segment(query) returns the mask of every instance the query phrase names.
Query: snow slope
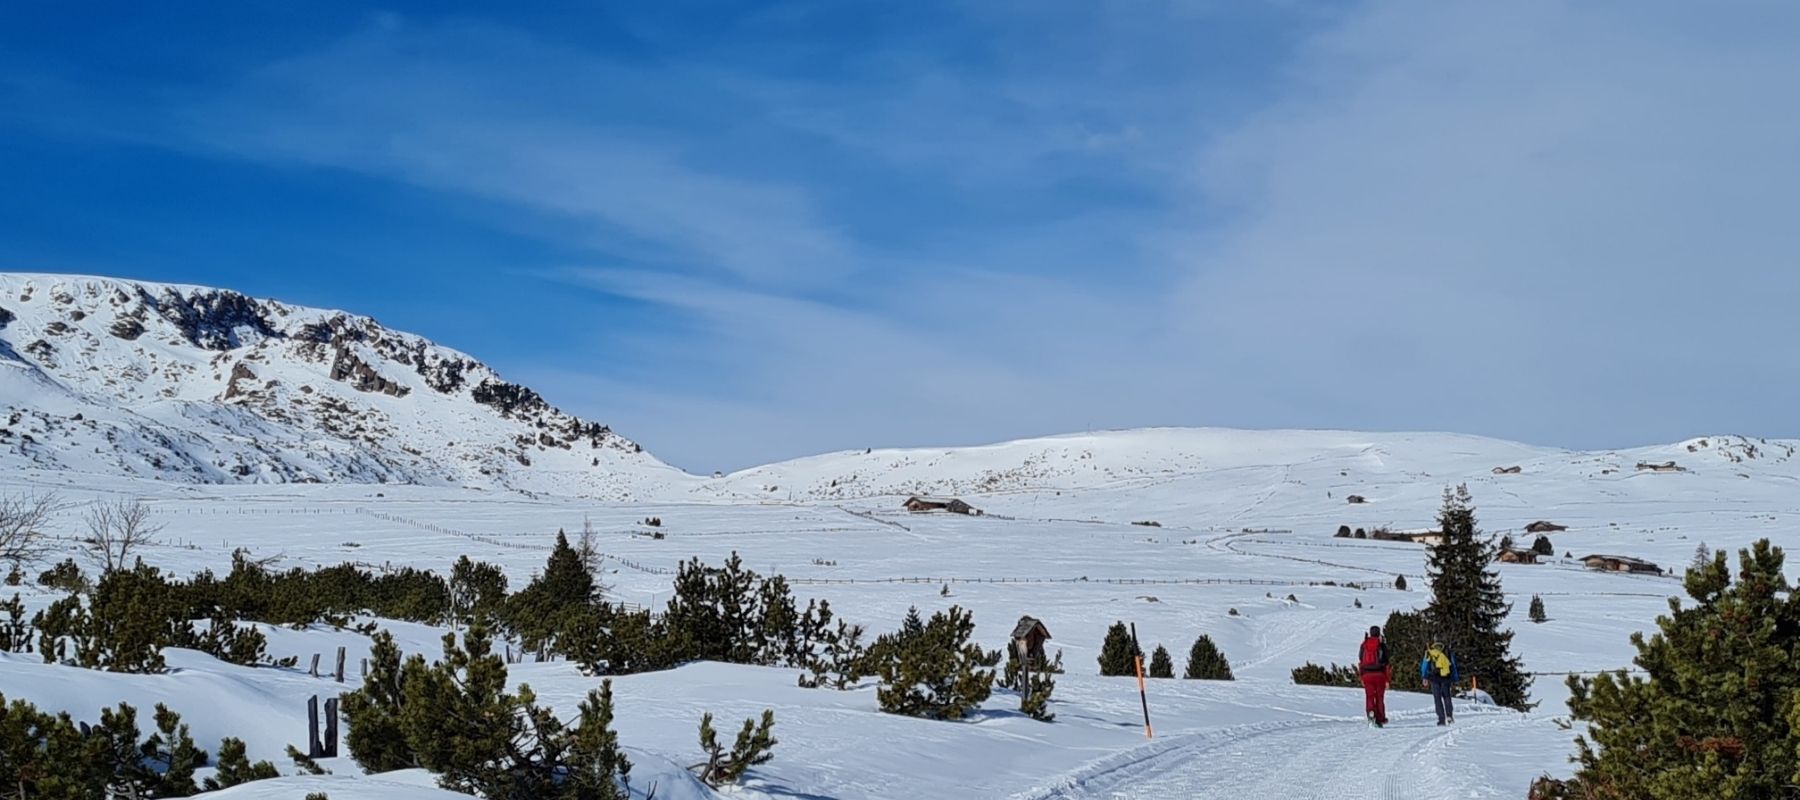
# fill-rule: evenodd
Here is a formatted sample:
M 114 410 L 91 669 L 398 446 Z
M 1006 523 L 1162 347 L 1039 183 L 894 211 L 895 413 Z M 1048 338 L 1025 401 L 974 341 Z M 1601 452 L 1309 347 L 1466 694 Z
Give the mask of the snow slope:
M 1059 680 L 1051 725 L 1018 717 L 1016 696 L 999 692 L 972 723 L 932 723 L 877 714 L 872 686 L 845 693 L 795 688 L 794 672 L 705 664 L 619 680 L 620 731 L 646 771 L 673 787 L 696 755 L 693 730 L 705 710 L 733 720 L 775 708 L 780 747 L 740 793 L 749 797 L 1517 797 L 1538 773 L 1566 774 L 1572 734 L 1560 728 L 1564 674 L 1630 666 L 1629 633 L 1650 627 L 1680 586 L 1674 577 L 1595 573 L 1570 560 L 1498 567 L 1514 607 L 1515 647 L 1537 677 L 1533 714 L 1466 708 L 1451 730 L 1428 724 L 1423 695 L 1394 694 L 1397 725 L 1379 732 L 1361 726 L 1359 692 L 1292 686 L 1287 672 L 1303 662 L 1350 661 L 1362 628 L 1422 603 L 1423 549 L 1414 544 L 1334 539 L 1337 524 L 1428 528 L 1444 485 L 1468 481 L 1484 528 L 1498 535 L 1540 518 L 1571 526 L 1551 536 L 1559 553 L 1616 552 L 1681 567 L 1701 542 L 1728 549 L 1794 529 L 1800 505 L 1787 443 L 1717 437 L 1642 451 L 1578 454 L 1454 436 L 1291 432 L 1147 431 L 1060 438 L 938 454 L 936 492 L 1009 462 L 1048 465 L 1013 486 L 965 496 L 991 513 L 979 517 L 901 512 L 896 481 L 872 482 L 866 496 L 825 500 L 743 499 L 712 485 L 739 481 L 754 498 L 755 473 L 716 479 L 635 504 L 506 494 L 438 486 L 194 485 L 48 471 L 0 475 L 0 492 L 56 490 L 73 502 L 97 495 L 143 495 L 169 528 L 147 559 L 174 570 L 223 569 L 238 546 L 283 565 L 408 564 L 442 570 L 461 553 L 502 565 L 516 585 L 542 566 L 556 530 L 591 525 L 601 536 L 611 597 L 655 607 L 668 598 L 672 568 L 690 556 L 716 562 L 737 551 L 754 570 L 786 574 L 802 597 L 827 597 L 840 615 L 879 631 L 893 628 L 911 605 L 927 613 L 956 604 L 973 610 L 983 645 L 999 647 L 1021 613 L 1045 619 L 1071 672 Z M 92 715 L 97 698 L 169 701 L 183 713 L 216 715 L 202 735 L 243 735 L 261 758 L 304 736 L 302 697 L 339 689 L 330 679 L 217 664 L 197 654 L 179 654 L 180 673 L 141 679 L 0 660 L 0 687 L 46 705 Z M 1167 645 L 1179 666 L 1193 637 L 1208 633 L 1233 662 L 1237 682 L 1151 681 L 1149 702 L 1158 737 L 1144 740 L 1135 683 L 1093 675 L 1101 637 L 1113 620 L 1134 621 L 1146 648 Z M 520 665 L 513 674 L 566 713 L 596 681 L 558 663 Z M 274 654 L 308 656 L 348 646 L 354 664 L 368 643 L 352 632 L 269 630 Z M 768 468 L 764 480 L 824 480 L 866 456 L 860 453 Z M 1145 472 L 1210 442 L 1189 464 L 1118 480 L 1105 473 L 1135 458 Z M 406 650 L 434 653 L 436 630 L 392 624 Z M 1544 597 L 1551 621 L 1532 625 L 1524 611 L 1532 594 Z M 1687 472 L 1636 471 L 1636 461 L 1675 459 Z M 52 521 L 54 533 L 78 533 L 76 508 Z M 663 519 L 658 540 L 640 523 L 650 515 Z M 26 588 L 28 606 L 47 604 L 52 596 Z M 1393 589 L 1394 576 L 1407 575 L 1414 591 Z M 1517 462 L 1519 474 L 1492 474 Z
M 606 427 L 561 413 L 528 388 L 509 384 L 473 358 L 412 335 L 391 331 L 365 317 L 256 299 L 226 290 L 75 276 L 0 273 L 0 466 L 135 476 L 186 482 L 346 482 L 473 486 L 624 499 L 651 483 L 682 477 Z
M 1721 435 L 1638 449 L 1576 452 L 1452 434 L 1156 429 L 1058 436 L 977 447 L 840 452 L 703 479 L 665 467 L 619 436 L 561 414 L 462 355 L 360 318 L 203 289 L 52 276 L 0 276 L 0 493 L 57 491 L 70 505 L 48 527 L 69 543 L 81 533 L 79 504 L 97 497 L 144 497 L 167 529 L 144 558 L 176 572 L 226 568 L 237 547 L 285 566 L 406 565 L 442 570 L 462 554 L 501 565 L 517 587 L 541 567 L 558 528 L 600 533 L 610 597 L 655 608 L 668 599 L 673 568 L 692 556 L 716 563 L 733 553 L 876 632 L 892 629 L 909 609 L 971 608 L 982 644 L 998 648 L 1022 613 L 1044 619 L 1066 661 L 1048 726 L 1019 716 L 1016 696 L 1000 691 L 970 723 L 937 723 L 879 715 L 870 684 L 848 692 L 797 689 L 792 671 L 705 664 L 618 680 L 619 730 L 639 765 L 637 789 L 656 781 L 660 798 L 708 797 L 680 768 L 698 758 L 694 728 L 707 710 L 728 722 L 774 708 L 780 746 L 735 796 L 799 798 L 1519 797 L 1536 774 L 1566 774 L 1572 734 L 1560 727 L 1565 675 L 1630 666 L 1629 634 L 1650 628 L 1681 588 L 1676 576 L 1594 573 L 1577 560 L 1595 551 L 1646 558 L 1679 572 L 1700 544 L 1731 550 L 1764 536 L 1782 543 L 1800 520 L 1800 465 L 1793 442 Z M 1423 603 L 1424 549 L 1405 543 L 1334 538 L 1338 526 L 1429 529 L 1443 490 L 1469 484 L 1484 529 L 1529 543 L 1528 522 L 1562 523 L 1547 564 L 1498 566 L 1514 610 L 1515 648 L 1536 678 L 1532 714 L 1465 707 L 1451 729 L 1430 724 L 1423 695 L 1394 694 L 1395 726 L 1376 732 L 1361 725 L 1359 691 L 1292 686 L 1288 671 L 1305 662 L 1349 662 L 1365 627 Z M 188 717 L 204 747 L 235 734 L 263 759 L 304 738 L 304 698 L 343 688 L 294 670 L 236 668 L 193 652 L 171 652 L 171 674 L 121 677 L 0 655 L 0 691 L 90 719 L 104 703 L 165 701 Z M 1114 620 L 1135 622 L 1146 649 L 1165 644 L 1179 666 L 1196 635 L 1209 634 L 1233 662 L 1235 682 L 1151 681 L 1154 739 L 1145 740 L 1135 682 L 1094 675 L 1101 637 Z M 235 788 L 230 797 L 438 798 L 423 773 L 363 776 L 341 758 L 333 774 Z M 567 714 L 595 681 L 560 663 L 518 665 L 512 675 Z M 366 637 L 319 628 L 266 630 L 274 656 L 367 652 Z M 907 514 L 899 504 L 913 493 L 959 495 L 986 515 Z M 436 653 L 438 629 L 385 622 L 408 652 Z M 1524 610 L 1533 594 L 1546 600 L 1550 621 L 1530 624 Z M 55 595 L 27 585 L 19 590 L 29 608 L 46 606 Z M 1638 468 L 1673 461 L 1676 472 Z

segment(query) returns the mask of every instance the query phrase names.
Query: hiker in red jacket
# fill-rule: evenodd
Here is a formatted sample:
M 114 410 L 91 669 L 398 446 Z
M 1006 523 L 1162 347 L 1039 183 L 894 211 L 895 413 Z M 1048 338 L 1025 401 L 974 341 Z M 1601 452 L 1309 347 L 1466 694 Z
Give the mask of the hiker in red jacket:
M 1367 719 L 1377 727 L 1383 727 L 1388 722 L 1385 706 L 1385 694 L 1389 681 L 1389 658 L 1379 626 L 1372 626 L 1361 646 L 1359 660 L 1361 681 L 1365 690 L 1365 702 Z

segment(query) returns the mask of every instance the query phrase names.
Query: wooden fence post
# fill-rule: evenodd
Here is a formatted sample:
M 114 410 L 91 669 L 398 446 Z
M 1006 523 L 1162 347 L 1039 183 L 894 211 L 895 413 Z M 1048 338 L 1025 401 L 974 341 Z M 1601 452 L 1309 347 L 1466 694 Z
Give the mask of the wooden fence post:
M 335 676 L 337 682 L 341 683 L 345 682 L 346 647 L 338 646 L 337 652 Z
M 325 757 L 332 758 L 338 757 L 339 698 L 333 697 L 325 700 L 325 730 L 323 746 Z
M 310 671 L 309 669 L 311 677 L 317 678 L 319 675 L 319 670 L 320 654 L 316 653 L 311 656 Z
M 308 741 L 309 745 L 308 756 L 315 759 L 323 756 L 318 727 L 319 719 L 319 697 L 315 695 L 308 700 Z

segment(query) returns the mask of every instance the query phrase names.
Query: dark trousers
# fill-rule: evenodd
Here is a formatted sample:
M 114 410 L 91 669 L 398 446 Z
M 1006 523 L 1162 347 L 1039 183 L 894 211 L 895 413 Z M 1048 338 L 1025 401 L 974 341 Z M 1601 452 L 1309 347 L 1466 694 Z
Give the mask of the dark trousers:
M 1442 723 L 1453 716 L 1452 700 L 1454 685 L 1450 680 L 1442 678 L 1433 678 L 1428 680 L 1433 698 L 1438 722 Z

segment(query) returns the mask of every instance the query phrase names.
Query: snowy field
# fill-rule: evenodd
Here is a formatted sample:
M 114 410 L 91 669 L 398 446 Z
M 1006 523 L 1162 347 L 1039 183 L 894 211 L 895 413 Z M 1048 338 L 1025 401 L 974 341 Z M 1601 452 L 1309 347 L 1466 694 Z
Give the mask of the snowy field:
M 167 530 L 146 560 L 179 573 L 225 568 L 239 546 L 288 567 L 357 562 L 444 570 L 461 554 L 503 565 L 517 589 L 543 564 L 557 529 L 600 531 L 611 599 L 658 607 L 669 598 L 670 572 L 690 556 L 716 564 L 735 550 L 755 571 L 787 575 L 800 598 L 827 597 L 839 615 L 879 633 L 895 627 L 910 605 L 927 613 L 956 604 L 973 610 L 981 643 L 999 648 L 1020 614 L 1043 619 L 1070 672 L 1058 680 L 1051 725 L 1020 716 L 1017 695 L 1000 689 L 973 722 L 939 723 L 878 714 L 872 683 L 850 692 L 797 689 L 795 671 L 709 664 L 616 679 L 620 735 L 638 764 L 633 786 L 658 782 L 657 798 L 710 796 L 680 770 L 699 757 L 694 734 L 702 712 L 733 722 L 773 707 L 780 746 L 735 796 L 809 798 L 1000 797 L 1031 798 L 1518 798 L 1535 775 L 1567 773 L 1572 734 L 1555 724 L 1567 695 L 1560 674 L 1628 666 L 1630 632 L 1648 628 L 1681 588 L 1676 578 L 1593 573 L 1562 554 L 1618 553 L 1681 569 L 1699 544 L 1735 549 L 1763 536 L 1784 544 L 1800 518 L 1800 467 L 1788 443 L 1718 438 L 1638 451 L 1573 453 L 1456 435 L 1134 430 L 964 449 L 833 454 L 717 478 L 671 481 L 650 501 L 624 505 L 437 487 L 320 485 L 216 486 L 137 482 L 70 473 L 10 472 L 0 491 L 55 490 L 74 502 L 97 495 L 146 497 Z M 1483 529 L 1531 544 L 1521 527 L 1540 518 L 1567 525 L 1548 564 L 1499 566 L 1514 607 L 1515 648 L 1536 678 L 1533 713 L 1467 708 L 1451 728 L 1435 727 L 1426 695 L 1394 693 L 1395 725 L 1374 731 L 1362 723 L 1360 691 L 1292 686 L 1288 671 L 1306 661 L 1350 663 L 1366 626 L 1425 603 L 1422 546 L 1332 538 L 1338 526 L 1429 528 L 1445 485 L 1469 483 Z M 167 702 L 189 720 L 202 747 L 230 734 L 247 740 L 252 757 L 284 763 L 282 748 L 305 740 L 305 698 L 342 688 L 299 670 L 243 669 L 187 651 L 171 653 L 169 675 L 121 676 L 41 664 L 36 656 L 0 657 L 0 692 L 91 719 L 102 704 Z M 1195 636 L 1208 633 L 1232 661 L 1236 682 L 1153 680 L 1148 693 L 1156 737 L 1146 741 L 1134 680 L 1096 677 L 1095 657 L 1107 625 L 1133 621 L 1146 652 L 1163 643 L 1180 667 Z M 428 775 L 360 776 L 347 758 L 329 775 L 237 787 L 229 796 L 284 799 L 326 790 L 333 799 L 439 797 Z M 516 665 L 512 676 L 567 713 L 596 682 L 565 663 Z M 272 656 L 331 654 L 344 645 L 357 664 L 369 641 L 351 631 L 267 629 Z M 909 492 L 956 493 L 987 515 L 908 514 L 899 505 Z M 390 623 L 404 649 L 436 654 L 438 630 Z M 1542 595 L 1551 620 L 1537 625 L 1524 618 L 1530 595 Z M 1652 474 L 1636 464 L 1671 460 L 1686 471 Z M 644 518 L 661 517 L 664 539 L 650 537 Z M 26 589 L 26 604 L 40 608 L 54 597 Z M 59 518 L 57 532 L 76 533 L 74 512 Z M 1391 588 L 1403 574 L 1413 591 Z

